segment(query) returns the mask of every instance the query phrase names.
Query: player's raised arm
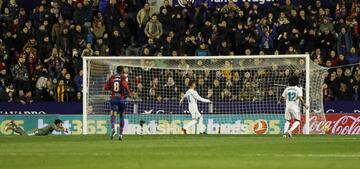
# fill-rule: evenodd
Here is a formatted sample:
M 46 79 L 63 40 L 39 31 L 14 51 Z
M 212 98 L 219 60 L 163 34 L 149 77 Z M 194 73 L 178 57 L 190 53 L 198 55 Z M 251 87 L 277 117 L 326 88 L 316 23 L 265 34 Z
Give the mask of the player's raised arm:
M 198 100 L 202 102 L 209 103 L 210 103 L 212 102 L 208 99 L 203 98 L 195 91 L 194 90 L 193 97 L 197 100 Z

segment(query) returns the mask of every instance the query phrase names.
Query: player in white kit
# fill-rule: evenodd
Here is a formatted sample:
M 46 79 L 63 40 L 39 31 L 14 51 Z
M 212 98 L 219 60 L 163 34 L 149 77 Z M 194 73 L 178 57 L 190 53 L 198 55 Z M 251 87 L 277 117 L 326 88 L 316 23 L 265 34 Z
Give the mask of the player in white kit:
M 292 137 L 292 132 L 299 126 L 301 118 L 301 108 L 300 103 L 306 108 L 304 109 L 308 109 L 308 107 L 305 102 L 303 98 L 303 95 L 302 88 L 298 87 L 299 80 L 297 76 L 291 76 L 289 79 L 289 85 L 284 91 L 282 94 L 281 99 L 285 99 L 286 101 L 285 116 L 286 123 L 285 121 L 284 130 L 284 137 L 287 137 L 286 136 L 290 138 Z M 294 122 L 290 129 L 289 128 L 291 119 L 294 119 Z
M 207 99 L 203 98 L 195 91 L 196 83 L 195 81 L 190 81 L 189 84 L 189 88 L 187 92 L 185 94 L 180 101 L 180 105 L 186 97 L 187 101 L 188 100 L 189 111 L 192 117 L 192 120 L 188 123 L 183 126 L 182 130 L 186 135 L 188 129 L 198 122 L 200 133 L 200 134 L 204 134 L 203 125 L 203 118 L 198 109 L 197 102 L 198 101 L 209 103 L 211 103 L 211 101 Z

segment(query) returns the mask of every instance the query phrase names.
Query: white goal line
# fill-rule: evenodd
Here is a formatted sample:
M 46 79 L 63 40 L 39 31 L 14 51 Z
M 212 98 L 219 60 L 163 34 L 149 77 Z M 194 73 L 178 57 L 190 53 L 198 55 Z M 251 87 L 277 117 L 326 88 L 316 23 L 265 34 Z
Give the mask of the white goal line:
M 238 153 L 240 154 L 236 154 L 237 157 L 283 157 L 314 158 L 360 158 L 360 154 L 308 154 L 302 153 L 288 154 L 268 153 L 245 154 Z M 94 156 L 118 156 L 125 155 L 122 153 L 108 153 L 102 152 L 84 153 L 70 152 L 62 153 L 62 152 L 50 154 L 46 153 L 38 152 L 10 152 L 6 153 L 1 153 L 0 156 L 30 156 L 28 155 L 40 157 L 47 156 Z M 168 153 L 160 152 L 155 152 L 152 154 L 157 155 L 164 155 Z M 144 153 L 139 153 L 140 156 Z

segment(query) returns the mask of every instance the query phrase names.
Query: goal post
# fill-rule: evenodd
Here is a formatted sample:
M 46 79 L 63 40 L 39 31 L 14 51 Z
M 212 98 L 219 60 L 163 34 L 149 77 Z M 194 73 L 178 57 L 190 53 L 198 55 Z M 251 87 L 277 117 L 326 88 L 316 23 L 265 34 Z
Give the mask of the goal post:
M 126 124 L 124 132 L 128 134 L 180 134 L 180 129 L 185 122 L 191 119 L 186 104 L 179 105 L 178 103 L 182 94 L 186 92 L 186 84 L 190 80 L 195 80 L 197 84 L 197 90 L 202 97 L 212 100 L 213 104 L 199 103 L 199 111 L 203 114 L 205 130 L 210 134 L 279 134 L 283 132 L 284 114 L 284 103 L 278 105 L 277 100 L 287 85 L 288 77 L 296 74 L 300 80 L 300 85 L 304 91 L 306 104 L 311 106 L 308 110 L 302 109 L 302 127 L 298 132 L 302 134 L 311 134 L 310 123 L 312 116 L 324 118 L 322 99 L 322 85 L 327 69 L 312 62 L 308 54 L 302 55 L 286 55 L 218 56 L 200 57 L 196 56 L 166 57 L 143 57 L 139 56 L 129 57 L 118 56 L 114 57 L 83 57 L 83 134 L 88 134 L 88 125 L 91 119 L 102 118 L 107 121 L 109 133 L 110 92 L 104 91 L 103 87 L 107 80 L 115 71 L 116 66 L 124 65 L 130 88 L 135 95 L 127 100 L 128 111 L 125 117 Z M 190 133 L 197 133 L 197 127 Z

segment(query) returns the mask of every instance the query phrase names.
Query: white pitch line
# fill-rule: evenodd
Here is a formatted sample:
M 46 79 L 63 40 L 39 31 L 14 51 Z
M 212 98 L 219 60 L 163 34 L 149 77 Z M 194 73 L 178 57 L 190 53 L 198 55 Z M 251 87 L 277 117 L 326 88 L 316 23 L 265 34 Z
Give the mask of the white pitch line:
M 310 158 L 356 158 L 360 158 L 360 154 L 275 154 L 270 154 L 263 153 L 259 154 L 237 154 L 234 156 L 241 157 L 270 157 L 268 156 L 275 157 L 289 157 Z M 7 152 L 9 153 L 4 153 L 0 154 L 0 156 L 30 156 L 28 155 L 35 156 L 112 156 L 123 155 L 125 154 L 119 153 L 46 153 L 26 152 L 17 153 L 13 152 Z M 143 155 L 143 153 L 135 153 L 136 154 Z M 166 155 L 166 153 L 159 153 L 162 155 Z M 153 155 L 157 155 L 157 153 L 153 153 Z M 130 153 L 133 154 L 135 154 L 134 153 Z

